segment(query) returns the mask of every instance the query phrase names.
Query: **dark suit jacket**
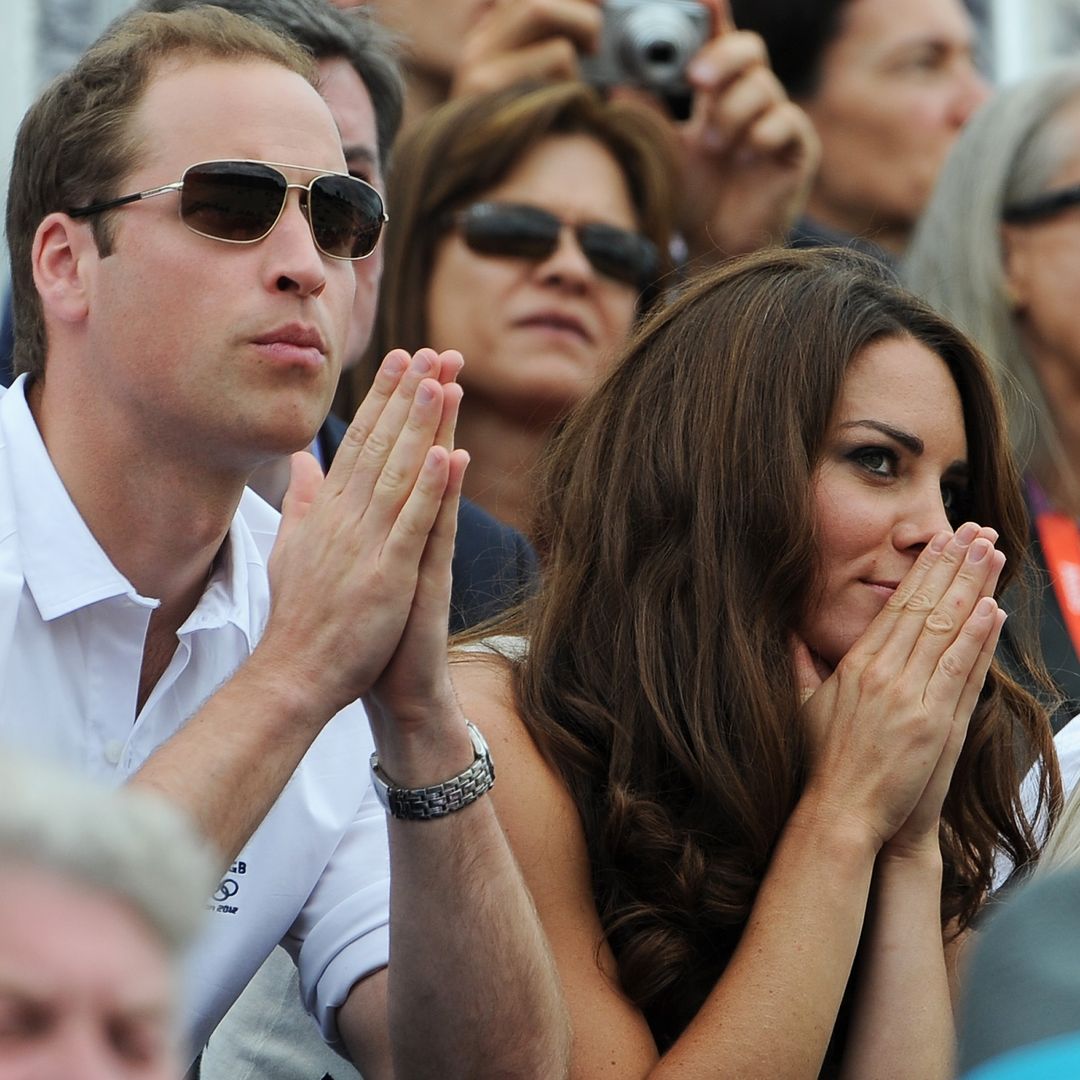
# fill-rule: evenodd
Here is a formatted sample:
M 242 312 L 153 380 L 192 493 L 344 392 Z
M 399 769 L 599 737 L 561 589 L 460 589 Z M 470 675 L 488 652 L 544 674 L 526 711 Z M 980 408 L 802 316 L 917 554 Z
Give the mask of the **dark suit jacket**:
M 527 595 L 535 586 L 537 575 L 537 558 L 529 542 L 518 532 L 463 498 L 458 516 L 457 535 L 452 567 L 453 577 L 451 599 L 450 632 L 456 632 L 472 626 L 499 613 Z M 318 433 L 319 447 L 325 466 L 331 462 L 348 425 L 331 413 Z

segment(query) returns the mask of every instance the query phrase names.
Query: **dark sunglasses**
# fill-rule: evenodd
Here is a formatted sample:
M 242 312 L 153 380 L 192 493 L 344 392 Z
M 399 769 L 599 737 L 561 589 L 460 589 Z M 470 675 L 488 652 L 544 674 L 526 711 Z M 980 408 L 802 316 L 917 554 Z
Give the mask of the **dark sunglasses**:
M 523 204 L 485 202 L 474 204 L 451 215 L 449 221 L 461 230 L 462 237 L 471 250 L 484 255 L 542 260 L 550 256 L 557 248 L 561 230 L 566 223 L 554 214 L 535 206 Z M 603 223 L 585 223 L 572 226 L 578 243 L 594 270 L 607 277 L 642 290 L 655 279 L 660 263 L 658 249 L 654 243 L 639 233 Z
M 1043 220 L 1075 205 L 1080 205 L 1080 184 L 1065 188 L 1044 193 L 1029 200 L 1006 207 L 1002 215 L 1002 221 L 1012 224 L 1024 224 Z
M 361 260 L 372 253 L 388 218 L 379 191 L 361 179 L 346 174 L 330 173 L 302 166 L 247 160 L 223 160 L 198 163 L 187 168 L 179 181 L 108 201 L 66 211 L 72 217 L 88 216 L 171 191 L 179 191 L 179 216 L 183 224 L 199 235 L 231 243 L 254 243 L 268 236 L 283 214 L 290 188 L 300 190 L 300 205 L 307 219 L 314 243 L 323 254 L 336 259 Z M 281 168 L 320 173 L 307 185 L 290 183 Z

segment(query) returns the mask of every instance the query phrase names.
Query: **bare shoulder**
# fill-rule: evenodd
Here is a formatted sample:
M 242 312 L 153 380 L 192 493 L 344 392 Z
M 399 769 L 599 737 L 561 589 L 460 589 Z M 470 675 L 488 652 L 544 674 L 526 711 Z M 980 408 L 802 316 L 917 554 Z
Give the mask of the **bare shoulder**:
M 563 842 L 561 857 L 585 858 L 584 841 L 576 808 L 568 790 L 537 747 L 520 715 L 514 700 L 511 662 L 498 655 L 478 652 L 456 657 L 451 665 L 451 676 L 463 712 L 483 732 L 491 750 L 497 781 L 492 793 L 500 821 L 520 861 L 525 853 L 517 849 L 546 835 L 558 824 Z
M 538 749 L 515 706 L 510 663 L 496 655 L 472 654 L 451 663 L 451 674 L 464 713 L 486 734 L 497 773 L 492 795 L 497 815 L 534 901 L 558 968 L 574 1031 L 572 1077 L 593 1080 L 644 1075 L 656 1060 L 656 1049 L 644 1019 L 620 990 L 615 960 L 607 944 L 596 908 L 588 850 L 580 815 L 568 788 Z

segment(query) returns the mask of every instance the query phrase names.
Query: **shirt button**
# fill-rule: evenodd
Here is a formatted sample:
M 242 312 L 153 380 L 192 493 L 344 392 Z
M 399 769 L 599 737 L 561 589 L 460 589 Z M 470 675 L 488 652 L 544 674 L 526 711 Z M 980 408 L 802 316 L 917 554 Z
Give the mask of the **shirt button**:
M 106 742 L 104 749 L 104 755 L 106 760 L 109 764 L 116 765 L 120 762 L 124 747 L 122 742 L 118 740 L 110 740 Z

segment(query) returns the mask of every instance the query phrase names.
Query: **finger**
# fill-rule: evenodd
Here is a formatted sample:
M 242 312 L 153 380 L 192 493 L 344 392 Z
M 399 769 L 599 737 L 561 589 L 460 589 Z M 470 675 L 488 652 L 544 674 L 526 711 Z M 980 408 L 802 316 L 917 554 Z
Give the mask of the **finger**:
M 988 661 L 980 677 L 978 673 L 989 648 L 991 659 L 1000 628 L 999 609 L 993 598 L 982 597 L 965 621 L 957 637 L 941 656 L 927 684 L 923 699 L 928 709 L 935 714 L 955 715 L 970 683 L 977 682 L 976 700 L 989 665 Z
M 422 621 L 437 647 L 444 648 L 447 634 L 452 582 L 452 566 L 462 485 L 469 458 L 465 450 L 456 450 L 449 457 L 447 482 L 440 507 L 430 531 L 421 561 L 410 622 L 416 616 L 417 621 Z
M 374 536 L 378 542 L 389 533 L 424 469 L 442 419 L 445 388 L 433 378 L 421 381 L 407 416 L 374 482 L 363 520 L 362 532 L 367 536 Z M 358 483 L 366 483 L 368 478 L 365 474 Z M 359 468 L 353 476 L 360 476 Z
M 940 666 L 942 658 L 963 630 L 966 621 L 985 596 L 984 588 L 995 561 L 992 557 L 993 549 L 988 540 L 979 537 L 970 545 L 963 562 L 941 598 L 923 620 L 923 625 L 911 649 L 907 662 L 903 667 L 904 677 L 912 687 L 926 686 Z M 906 629 L 905 622 L 899 624 Z
M 769 70 L 766 48 L 759 35 L 747 32 L 737 31 L 721 37 L 714 38 L 704 45 L 687 66 L 687 79 L 696 92 L 715 92 L 747 71 L 754 68 Z
M 698 96 L 701 106 L 701 142 L 704 148 L 714 154 L 731 150 L 743 142 L 753 124 L 779 103 L 785 100 L 782 89 L 770 71 L 759 67 L 750 70 L 716 92 L 701 92 Z
M 853 652 L 877 653 L 882 649 L 913 596 L 917 596 L 933 564 L 940 559 L 945 548 L 952 540 L 953 534 L 945 531 L 935 535 L 921 552 L 896 589 L 854 647 Z
M 519 48 L 512 52 L 462 67 L 454 80 L 451 97 L 478 96 L 497 92 L 518 83 L 529 81 L 558 81 L 576 79 L 579 74 L 579 52 L 572 41 L 564 37 L 556 37 Z
M 286 540 L 308 513 L 323 482 L 323 475 L 319 464 L 310 452 L 300 451 L 290 456 L 290 478 L 288 487 L 283 498 L 280 523 L 274 547 Z
M 437 372 L 437 355 L 433 350 L 424 348 L 417 351 L 411 358 L 395 389 L 372 424 L 366 428 L 354 418 L 342 441 L 342 447 L 348 446 L 350 464 L 334 477 L 333 493 L 348 491 L 361 509 L 366 505 L 409 416 L 422 381 Z M 341 453 L 340 448 L 328 476 L 333 473 Z
M 328 490 L 338 491 L 353 468 L 363 446 L 387 404 L 397 389 L 409 366 L 411 357 L 404 349 L 395 349 L 387 354 L 380 365 L 372 384 L 357 410 L 344 436 L 328 473 Z
M 444 447 L 432 446 L 428 450 L 407 498 L 393 520 L 380 553 L 380 564 L 395 576 L 415 567 L 418 582 L 420 565 L 432 530 L 438 517 L 449 478 L 451 455 Z
M 808 159 L 816 161 L 818 150 L 818 139 L 805 114 L 799 107 L 786 101 L 772 105 L 752 122 L 744 137 L 744 144 L 762 157 L 788 160 L 792 164 Z
M 994 659 L 1002 630 L 1008 614 L 997 606 L 994 625 L 982 647 L 979 657 L 960 696 L 956 710 L 957 721 L 962 723 L 965 732 L 976 707 L 984 686 L 986 678 Z
M 729 0 L 714 0 L 709 5 L 713 11 L 714 36 L 733 33 L 737 30 L 731 10 Z
M 857 647 L 882 654 L 889 650 L 893 661 L 900 665 L 906 663 L 930 613 L 939 602 L 964 563 L 968 549 L 976 539 L 986 539 L 980 526 L 968 521 L 954 533 L 942 532 L 934 536 L 861 639 Z
M 444 446 L 447 450 L 453 450 L 456 425 L 459 413 L 459 409 L 463 394 L 462 388 L 456 383 L 444 384 L 443 403 L 443 411 L 435 438 L 435 444 Z
M 458 350 L 447 350 L 438 354 L 439 372 L 437 378 L 440 383 L 447 384 L 454 383 L 464 366 L 464 359 Z
M 484 24 L 484 44 L 492 53 L 515 50 L 556 37 L 568 39 L 579 51 L 593 51 L 598 44 L 602 27 L 603 15 L 599 5 L 581 0 L 517 0 L 492 9 Z
M 800 702 L 804 703 L 821 686 L 823 679 L 818 670 L 811 651 L 805 642 L 800 636 L 793 634 L 791 638 L 791 651 L 795 673 L 796 683 L 800 697 Z

